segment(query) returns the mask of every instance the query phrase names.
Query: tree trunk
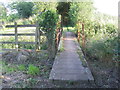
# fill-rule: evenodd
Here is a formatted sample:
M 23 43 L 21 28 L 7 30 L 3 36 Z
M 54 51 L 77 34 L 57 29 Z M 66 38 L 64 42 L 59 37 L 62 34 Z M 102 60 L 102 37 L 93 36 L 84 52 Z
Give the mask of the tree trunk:
M 49 60 L 53 60 L 55 56 L 55 44 L 54 35 L 54 31 L 50 30 L 50 32 L 49 30 L 47 34 L 48 46 L 48 56 Z

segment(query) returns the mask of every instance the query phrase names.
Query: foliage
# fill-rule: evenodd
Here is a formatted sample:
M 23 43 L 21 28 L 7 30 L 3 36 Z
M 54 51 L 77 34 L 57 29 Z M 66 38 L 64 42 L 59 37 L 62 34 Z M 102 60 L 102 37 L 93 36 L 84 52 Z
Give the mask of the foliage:
M 104 60 L 109 59 L 109 61 L 112 60 L 117 61 L 117 55 L 116 53 L 118 45 L 117 46 L 118 40 L 117 28 L 115 27 L 116 26 L 110 23 L 102 24 L 96 22 L 94 23 L 93 24 L 92 29 L 88 31 L 88 30 L 85 31 L 87 36 L 86 39 L 87 40 L 86 47 L 86 51 L 90 56 L 98 59 L 99 60 Z M 89 32 L 91 33 L 86 33 Z
M 56 13 L 56 12 L 48 10 L 49 11 L 47 11 L 43 13 L 41 14 L 43 15 L 39 15 L 38 18 L 39 23 L 40 27 L 43 27 L 43 30 L 46 32 L 48 32 L 52 30 L 53 31 L 54 31 L 53 28 L 54 30 L 58 19 L 58 17 Z
M 103 39 L 102 39 L 99 37 L 98 36 L 97 34 L 97 37 L 95 37 L 88 41 L 86 47 L 86 51 L 90 56 L 98 59 L 99 60 L 104 60 L 108 58 L 109 60 L 111 58 L 112 61 L 114 54 L 115 56 L 115 52 L 117 49 L 116 42 L 117 44 L 117 37 L 116 37 L 112 39 L 103 37 L 105 38 Z M 98 39 L 97 41 L 96 38 L 98 38 Z
M 31 16 L 32 14 L 32 12 L 34 4 L 31 2 L 12 2 L 14 3 L 10 4 L 11 9 L 13 9 L 17 10 L 18 13 L 21 18 L 27 18 Z
M 19 65 L 18 68 L 18 70 L 23 71 L 27 70 L 26 69 L 24 65 Z
M 82 27 L 81 23 L 85 24 L 84 25 L 84 29 L 86 38 L 86 49 L 84 50 L 87 54 L 88 55 L 94 59 L 100 60 L 104 60 L 105 62 L 106 58 L 108 61 L 114 60 L 115 61 L 119 60 L 117 59 L 118 55 L 117 52 L 119 52 L 118 47 L 118 39 L 117 28 L 117 24 L 114 22 L 117 22 L 117 19 L 114 17 L 109 15 L 103 14 L 94 10 L 94 8 L 92 4 L 92 2 L 84 2 L 76 3 L 78 2 L 74 2 L 70 3 L 70 9 L 69 14 L 72 22 L 71 23 L 74 27 L 75 25 L 76 30 L 80 30 L 81 33 Z
M 17 14 L 11 14 L 7 17 L 7 21 L 12 22 L 13 22 L 18 19 L 19 19 L 19 15 Z
M 33 13 L 37 15 L 41 14 L 41 13 L 46 11 L 47 10 L 52 10 L 56 11 L 56 9 L 57 3 L 55 2 L 33 2 L 34 3 L 33 12 Z
M 58 2 L 58 4 L 56 8 L 57 8 L 57 12 L 61 15 L 61 19 L 63 20 L 61 20 L 63 25 L 66 26 L 70 25 L 69 24 L 70 19 L 69 15 L 70 3 L 71 2 Z
M 69 12 L 70 18 L 72 22 L 71 23 L 72 25 L 76 25 L 78 22 L 79 21 L 82 23 L 84 23 L 88 20 L 90 20 L 92 13 L 93 9 L 94 11 L 93 4 L 92 2 L 73 2 L 71 3 L 70 4 L 70 11 Z
M 39 26 L 42 27 L 40 28 L 46 32 L 47 42 L 47 49 L 49 53 L 49 56 L 48 54 L 49 58 L 49 59 L 53 59 L 55 56 L 55 33 L 56 25 L 58 21 L 58 15 L 55 11 L 49 10 L 45 12 L 38 16 Z M 52 51 L 52 55 L 51 53 Z
M 0 4 L 0 20 L 5 21 L 7 16 L 7 10 L 5 6 L 1 3 Z
M 41 70 L 37 67 L 31 64 L 30 64 L 28 68 L 28 74 L 32 75 L 35 76 L 33 75 L 38 75 L 40 71 Z
M 115 25 L 109 23 L 105 25 L 106 33 L 107 33 L 111 36 L 115 34 L 116 32 L 117 34 L 117 27 L 116 29 Z
M 5 73 L 7 72 L 8 73 L 14 72 L 18 70 L 17 69 L 16 66 L 12 66 L 12 65 L 5 63 L 7 62 L 1 61 L 0 63 L 2 63 L 2 72 Z

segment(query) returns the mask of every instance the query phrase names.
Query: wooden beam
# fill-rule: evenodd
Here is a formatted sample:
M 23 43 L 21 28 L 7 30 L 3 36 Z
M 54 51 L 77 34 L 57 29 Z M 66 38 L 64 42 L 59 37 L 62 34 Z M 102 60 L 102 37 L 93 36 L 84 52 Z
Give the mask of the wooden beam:
M 36 27 L 36 25 L 17 25 L 17 27 Z M 15 27 L 15 25 L 7 25 L 4 27 L 8 28 Z
M 35 33 L 21 33 L 19 34 L 17 35 L 19 36 L 35 36 Z M 0 34 L 0 36 L 15 36 L 15 34 Z M 46 35 L 41 33 L 41 36 L 45 36 Z
M 18 44 L 37 44 L 34 42 L 18 42 Z M 15 44 L 17 42 L 0 42 L 0 44 Z
M 15 44 L 15 42 L 0 42 L 0 44 Z
M 18 34 L 18 36 L 35 36 L 35 33 L 20 33 L 22 34 Z
M 15 34 L 0 34 L 0 36 L 15 36 Z

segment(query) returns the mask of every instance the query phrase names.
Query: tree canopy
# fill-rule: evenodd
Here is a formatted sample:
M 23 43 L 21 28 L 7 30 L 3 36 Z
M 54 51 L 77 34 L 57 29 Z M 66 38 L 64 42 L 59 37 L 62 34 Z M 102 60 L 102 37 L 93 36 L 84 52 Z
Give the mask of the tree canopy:
M 7 15 L 7 10 L 5 6 L 1 3 L 0 4 L 0 20 L 5 20 Z
M 20 17 L 25 18 L 27 18 L 32 15 L 33 8 L 34 4 L 31 2 L 15 2 L 11 4 L 10 5 L 11 9 L 13 9 L 17 11 Z

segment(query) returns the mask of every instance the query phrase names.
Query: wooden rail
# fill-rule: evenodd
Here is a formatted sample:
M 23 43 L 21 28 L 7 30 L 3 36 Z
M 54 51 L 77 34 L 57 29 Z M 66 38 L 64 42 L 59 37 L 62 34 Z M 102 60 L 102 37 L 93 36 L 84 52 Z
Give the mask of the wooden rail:
M 18 34 L 18 36 L 35 36 L 35 34 L 33 33 L 20 33 L 22 34 Z M 0 34 L 0 36 L 15 36 L 15 34 Z
M 41 32 L 38 24 L 36 22 L 36 25 L 17 25 L 16 21 L 14 24 L 15 25 L 6 25 L 6 28 L 11 28 L 9 27 L 15 28 L 15 30 L 13 34 L 0 34 L 0 36 L 14 36 L 15 37 L 15 41 L 14 42 L 10 42 L 6 41 L 0 42 L 0 44 L 15 44 L 15 47 L 18 52 L 19 47 L 18 49 L 20 43 L 21 44 L 34 44 L 35 46 L 35 50 L 40 49 L 40 35 L 42 35 L 44 34 L 40 33 L 42 34 L 39 33 Z M 35 33 L 18 33 L 18 27 L 36 27 L 36 29 Z M 19 42 L 18 40 L 18 36 L 35 36 L 35 42 Z
M 84 24 L 79 22 L 78 21 L 79 28 L 81 24 L 82 26 L 82 30 L 80 31 L 79 29 L 77 33 L 77 39 L 79 43 L 80 41 L 80 36 L 82 39 L 82 47 L 85 48 L 85 42 L 86 44 L 85 39 L 84 26 Z
M 36 27 L 36 25 L 17 25 L 17 27 Z M 4 27 L 8 28 L 15 27 L 15 25 L 7 25 Z
M 35 42 L 17 42 L 19 44 L 35 44 Z M 4 42 L 0 42 L 0 44 L 16 44 L 16 42 Z
M 44 35 L 45 37 L 46 33 L 41 30 L 38 23 L 35 24 L 37 25 L 17 25 L 16 21 L 14 24 L 15 25 L 7 25 L 6 28 L 10 28 L 11 27 L 15 29 L 14 33 L 10 34 L 0 34 L 0 36 L 14 36 L 15 38 L 16 39 L 12 42 L 5 41 L 1 42 L 0 43 L 1 44 L 15 44 L 15 49 L 6 49 L 8 50 L 18 50 L 16 51 L 20 50 L 19 45 L 20 44 L 31 44 L 35 45 L 34 51 L 35 50 L 40 50 L 41 46 L 40 48 L 41 44 L 40 46 L 40 40 L 41 42 L 40 36 L 43 36 Z M 56 53 L 57 52 L 60 40 L 60 39 L 62 35 L 62 31 L 63 31 L 62 27 L 57 27 L 55 35 L 55 49 L 57 51 L 54 52 L 50 52 L 52 53 Z M 18 33 L 18 27 L 36 27 L 35 33 Z M 18 41 L 18 39 L 19 37 L 17 36 L 35 36 L 35 42 L 22 42 Z M 1 49 L 4 50 L 5 50 L 5 49 Z M 61 24 L 60 22 L 59 24 Z
M 56 28 L 56 40 L 55 38 L 56 46 L 57 51 L 58 49 L 59 44 L 60 40 L 60 37 L 61 39 L 63 29 L 62 28 L 58 28 L 57 30 Z

